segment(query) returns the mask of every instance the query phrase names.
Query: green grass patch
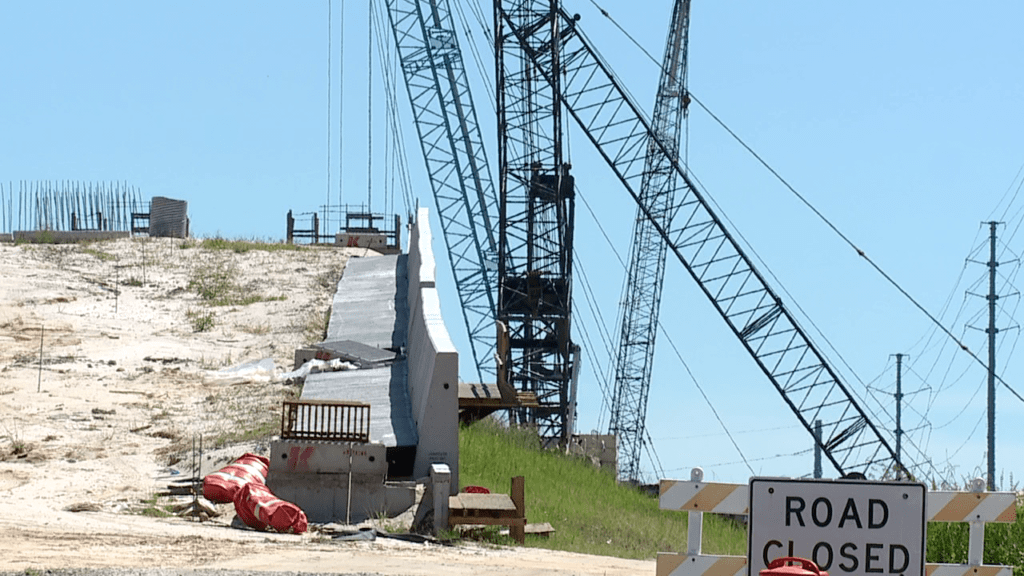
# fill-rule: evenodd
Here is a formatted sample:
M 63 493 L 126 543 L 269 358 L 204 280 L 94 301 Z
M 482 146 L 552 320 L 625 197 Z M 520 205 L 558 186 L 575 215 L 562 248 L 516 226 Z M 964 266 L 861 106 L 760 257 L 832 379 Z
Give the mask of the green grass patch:
M 214 312 L 204 309 L 198 310 L 190 309 L 186 311 L 186 317 L 194 332 L 206 332 L 212 330 L 216 324 Z
M 255 250 L 271 252 L 280 251 L 296 251 L 304 249 L 299 245 L 282 243 L 266 242 L 255 240 L 248 240 L 238 239 L 232 240 L 219 237 L 202 239 L 198 244 L 198 248 L 209 250 L 220 250 L 231 251 L 235 253 L 244 253 Z
M 460 430 L 460 485 L 480 485 L 498 493 L 509 493 L 511 476 L 524 475 L 526 484 L 526 515 L 530 523 L 549 522 L 556 531 L 549 538 L 528 536 L 526 546 L 633 559 L 653 559 L 658 552 L 685 552 L 687 540 L 687 514 L 659 509 L 657 498 L 631 486 L 618 484 L 612 474 L 600 471 L 584 459 L 566 456 L 560 452 L 542 449 L 535 432 L 525 429 L 508 430 L 488 419 Z M 722 517 L 708 514 L 704 518 L 702 547 L 705 554 L 745 555 L 746 551 L 746 534 L 743 526 Z
M 268 439 L 280 433 L 281 424 L 280 415 L 268 413 L 269 417 L 260 421 L 240 423 L 240 427 L 234 430 L 217 435 L 212 441 L 212 449 L 218 449 L 230 445 Z
M 983 560 L 985 565 L 1007 565 L 1014 566 L 1013 576 L 1024 576 L 1024 505 L 1017 507 L 1017 519 L 1015 523 L 986 523 Z M 967 564 L 969 541 L 969 523 L 945 523 L 933 522 L 928 524 L 927 533 L 926 562 L 939 563 Z
M 88 247 L 82 247 L 81 250 L 83 253 L 91 255 L 98 259 L 102 261 L 108 261 L 115 260 L 117 256 L 103 251 Z
M 142 508 L 137 511 L 138 515 L 160 518 L 173 516 L 170 505 L 162 505 L 158 503 L 159 497 L 154 494 L 149 498 L 142 501 Z
M 204 263 L 191 270 L 186 289 L 193 291 L 207 304 L 213 306 L 243 306 L 259 302 L 280 301 L 286 300 L 286 295 L 268 296 L 259 293 L 257 285 L 241 285 L 238 281 L 240 275 L 236 263 L 228 259 Z

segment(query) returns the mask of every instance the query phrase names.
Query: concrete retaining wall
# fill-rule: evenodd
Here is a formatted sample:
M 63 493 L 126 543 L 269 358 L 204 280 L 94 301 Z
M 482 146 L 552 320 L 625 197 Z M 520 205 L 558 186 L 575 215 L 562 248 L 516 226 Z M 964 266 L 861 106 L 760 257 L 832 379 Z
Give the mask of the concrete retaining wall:
M 429 226 L 429 211 L 425 208 L 420 208 L 410 235 L 408 276 L 410 321 L 408 335 L 408 383 L 413 415 L 419 437 L 414 474 L 418 478 L 428 475 L 432 463 L 446 463 L 452 471 L 451 494 L 458 493 L 458 354 L 442 319 L 436 284 L 436 267 L 431 245 L 432 235 Z

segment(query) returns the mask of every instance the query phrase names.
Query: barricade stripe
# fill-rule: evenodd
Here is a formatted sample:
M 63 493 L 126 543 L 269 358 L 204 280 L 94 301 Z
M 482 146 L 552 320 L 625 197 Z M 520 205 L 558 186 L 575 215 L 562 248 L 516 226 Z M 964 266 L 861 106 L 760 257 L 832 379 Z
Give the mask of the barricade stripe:
M 969 517 L 976 507 L 980 504 L 980 500 L 977 495 L 966 493 L 956 494 L 930 519 L 934 521 L 955 522 L 960 522 Z
M 656 561 L 656 576 L 672 576 L 676 571 L 688 558 L 684 555 L 676 554 L 658 553 Z
M 1009 566 L 995 565 L 986 565 L 976 566 L 953 564 L 926 564 L 925 571 L 925 576 L 1012 576 L 1013 569 Z
M 708 576 L 740 576 L 745 573 L 747 563 L 745 557 L 722 557 L 708 570 L 704 574 Z
M 738 484 L 661 481 L 659 503 L 660 509 L 702 512 L 711 512 L 727 514 L 747 514 L 748 489 L 746 485 Z
M 1017 511 L 1016 500 L 1010 505 L 993 521 L 996 522 L 1015 523 L 1017 520 Z
M 725 499 L 733 494 L 737 490 L 731 486 L 724 484 L 706 484 L 694 497 L 687 501 L 683 508 L 685 510 L 710 511 L 717 508 Z
M 659 553 L 657 557 L 656 570 L 657 576 L 745 576 L 747 562 L 745 556 L 717 556 L 707 555 L 689 556 L 685 554 Z
M 1014 522 L 1016 518 L 1016 498 L 1014 493 L 1006 492 L 977 493 L 937 492 L 927 494 L 927 509 L 929 521 L 946 522 L 963 522 L 970 521 L 993 522 Z

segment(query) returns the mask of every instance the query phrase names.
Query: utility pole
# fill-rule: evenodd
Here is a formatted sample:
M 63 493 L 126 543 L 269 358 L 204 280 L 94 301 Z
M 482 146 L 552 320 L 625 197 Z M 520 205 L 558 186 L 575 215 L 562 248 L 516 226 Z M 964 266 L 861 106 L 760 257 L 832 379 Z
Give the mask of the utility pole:
M 897 460 L 902 462 L 901 441 L 903 432 L 901 422 L 901 412 L 903 395 L 902 390 L 902 361 L 905 355 L 901 353 L 895 354 L 896 360 L 896 391 L 894 395 L 896 403 L 896 412 L 895 449 Z M 904 469 L 900 468 L 896 471 L 898 480 L 903 479 Z
M 987 295 L 983 296 L 988 302 L 989 319 L 988 326 L 984 330 L 988 337 L 987 392 L 987 421 L 988 425 L 987 442 L 987 488 L 990 492 L 995 490 L 995 407 L 996 377 L 996 336 L 1000 330 L 996 326 L 996 303 L 1000 297 L 996 292 L 996 270 L 1000 264 L 996 259 L 996 244 L 997 240 L 996 229 L 1000 222 L 991 221 L 984 223 L 989 225 L 990 234 L 989 251 L 989 260 L 985 262 L 973 261 L 973 262 L 987 265 L 989 273 L 989 289 Z M 981 297 L 982 295 L 971 293 L 972 295 Z
M 814 471 L 813 475 L 815 479 L 820 479 L 823 477 L 822 464 L 822 452 L 821 448 L 822 438 L 822 421 L 819 419 L 814 421 L 814 436 L 816 441 L 814 448 Z
M 987 297 L 989 308 L 989 325 L 986 331 L 988 335 L 988 413 L 987 488 L 990 492 L 995 490 L 995 340 L 998 330 L 995 325 L 996 303 L 998 297 L 995 292 L 996 269 L 998 265 L 996 258 L 996 228 L 998 223 L 990 220 L 990 259 L 988 263 L 989 271 L 989 293 Z

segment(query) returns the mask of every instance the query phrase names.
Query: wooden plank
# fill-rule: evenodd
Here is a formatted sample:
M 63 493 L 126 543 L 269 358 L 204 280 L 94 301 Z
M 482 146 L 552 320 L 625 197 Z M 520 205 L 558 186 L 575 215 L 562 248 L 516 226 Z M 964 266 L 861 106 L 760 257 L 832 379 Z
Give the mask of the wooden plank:
M 525 480 L 523 476 L 516 476 L 511 479 L 511 499 L 514 504 L 517 519 L 523 519 L 523 524 L 517 524 L 510 527 L 510 534 L 520 545 L 525 544 L 525 534 L 524 530 L 525 520 Z
M 526 518 L 492 518 L 484 517 L 460 518 L 450 517 L 449 522 L 449 526 L 460 525 L 496 525 L 514 527 L 525 527 L 526 522 Z
M 468 510 L 498 512 L 516 512 L 516 507 L 509 495 L 503 494 L 489 494 L 461 493 L 460 494 L 449 497 L 449 508 L 453 513 L 460 510 Z
M 525 525 L 525 534 L 529 534 L 541 536 L 545 536 L 546 537 L 555 532 L 555 529 L 549 523 L 545 522 L 546 523 L 533 523 Z

